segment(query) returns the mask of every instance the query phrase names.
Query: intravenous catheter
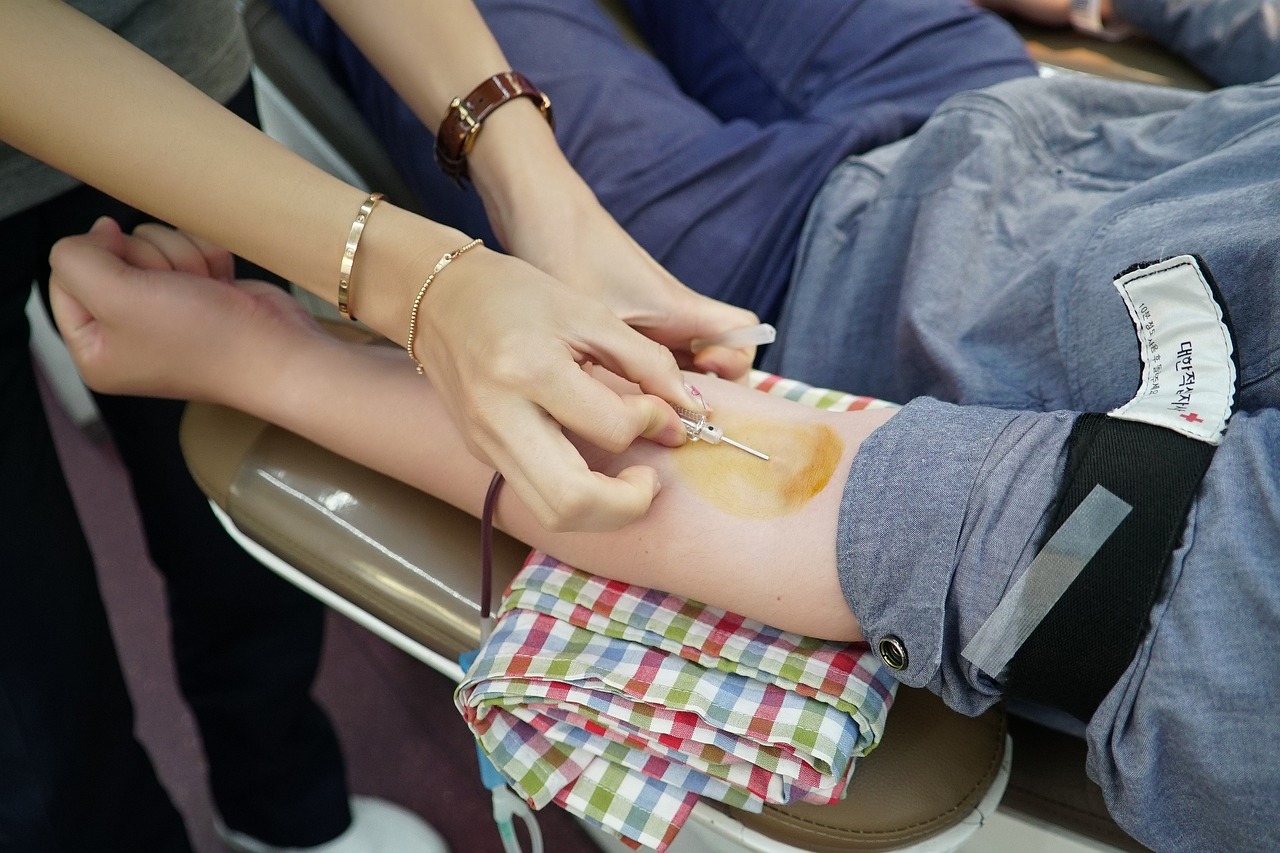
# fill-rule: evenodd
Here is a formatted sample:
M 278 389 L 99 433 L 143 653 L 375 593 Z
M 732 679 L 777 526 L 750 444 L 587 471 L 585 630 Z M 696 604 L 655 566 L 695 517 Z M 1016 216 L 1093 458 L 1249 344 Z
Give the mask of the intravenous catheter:
M 721 429 L 708 421 L 705 413 L 696 413 L 684 408 L 676 407 L 676 412 L 685 428 L 690 441 L 704 441 L 710 444 L 726 443 L 766 461 L 770 459 L 768 455 L 740 443 L 724 435 Z

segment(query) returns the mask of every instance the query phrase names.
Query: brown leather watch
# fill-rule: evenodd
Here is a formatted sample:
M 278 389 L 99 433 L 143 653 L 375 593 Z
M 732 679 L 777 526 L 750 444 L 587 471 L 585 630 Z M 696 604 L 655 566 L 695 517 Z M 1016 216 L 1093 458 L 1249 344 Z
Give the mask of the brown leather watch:
M 437 163 L 443 172 L 461 186 L 469 176 L 467 158 L 479 134 L 484 119 L 499 107 L 516 98 L 526 97 L 535 101 L 547 121 L 554 129 L 554 120 L 549 97 L 518 72 L 506 71 L 488 78 L 464 98 L 454 98 L 436 135 L 435 154 Z

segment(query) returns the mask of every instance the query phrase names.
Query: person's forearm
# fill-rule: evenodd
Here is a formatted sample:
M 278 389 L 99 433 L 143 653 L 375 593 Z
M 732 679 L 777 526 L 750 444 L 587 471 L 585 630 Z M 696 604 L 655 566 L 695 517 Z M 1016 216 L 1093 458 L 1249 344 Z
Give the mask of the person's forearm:
M 618 532 L 606 534 L 555 534 L 543 529 L 509 492 L 500 501 L 497 522 L 506 531 L 585 570 L 699 599 L 787 629 L 835 639 L 859 639 L 858 624 L 846 606 L 837 581 L 834 549 L 836 518 L 847 469 L 862 439 L 891 414 L 887 411 L 843 414 L 820 412 L 730 383 L 698 378 L 716 409 L 716 420 L 732 436 L 761 443 L 774 457 L 767 463 L 726 445 L 689 444 L 675 451 L 641 442 L 617 458 L 595 451 L 592 465 L 609 473 L 638 462 L 656 466 L 664 486 L 646 517 Z M 253 383 L 227 383 L 219 398 L 477 515 L 492 472 L 469 455 L 428 382 L 416 375 L 404 354 L 385 347 L 356 348 L 317 338 L 291 344 L 287 369 L 274 374 L 256 373 Z
M 453 98 L 465 96 L 489 76 L 512 69 L 510 64 L 471 0 L 438 0 L 429 4 L 410 0 L 320 0 L 325 9 L 382 74 L 428 130 L 435 134 Z M 520 97 L 488 116 L 468 158 L 469 173 L 500 236 L 518 218 L 515 210 L 548 185 L 562 189 L 569 181 L 570 167 L 558 148 L 552 130 L 532 100 Z
M 5 141 L 140 209 L 227 247 L 333 302 L 339 263 L 350 224 L 365 194 L 318 170 L 222 108 L 155 61 L 73 9 L 56 0 L 8 0 L 0 10 L 0 78 L 6 90 L 0 109 L 0 134 Z M 441 253 L 457 247 L 463 235 L 388 206 L 377 211 L 377 237 L 361 255 L 361 319 L 384 333 L 402 337 L 411 293 L 386 279 L 420 275 Z
M 471 0 L 319 0 L 327 12 L 369 59 L 429 129 L 436 130 L 452 98 L 463 96 L 489 76 L 509 69 L 505 56 Z

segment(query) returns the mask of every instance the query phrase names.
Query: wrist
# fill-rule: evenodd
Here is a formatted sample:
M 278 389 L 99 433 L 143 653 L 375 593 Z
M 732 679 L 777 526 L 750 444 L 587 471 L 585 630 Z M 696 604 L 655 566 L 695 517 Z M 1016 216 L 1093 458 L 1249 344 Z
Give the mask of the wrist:
M 224 314 L 230 319 L 218 334 L 209 336 L 212 346 L 200 363 L 199 392 L 192 397 L 236 409 L 275 423 L 280 414 L 305 398 L 306 390 L 316 382 L 311 368 L 316 350 L 334 344 L 334 339 L 283 292 L 276 293 L 274 286 L 254 282 L 270 295 L 265 297 L 237 288 L 236 298 L 243 300 L 242 310 Z
M 490 221 L 499 236 L 507 246 L 517 225 L 530 209 L 551 211 L 548 205 L 577 177 L 559 147 L 552 130 L 536 106 L 526 99 L 512 102 L 492 115 L 485 121 L 485 131 L 477 139 L 469 157 L 470 177 L 483 202 Z
M 352 279 L 353 300 L 361 321 L 394 342 L 403 344 L 411 307 L 418 290 L 440 257 L 469 241 L 470 237 L 457 230 L 434 222 L 384 202 L 364 232 Z
M 523 75 L 515 71 L 504 71 L 486 78 L 466 95 L 453 98 L 436 132 L 435 157 L 437 164 L 446 175 L 462 187 L 470 176 L 470 156 L 482 133 L 488 119 L 501 111 L 511 112 L 510 105 L 522 102 L 533 104 L 548 125 L 554 128 L 554 115 L 549 97 Z

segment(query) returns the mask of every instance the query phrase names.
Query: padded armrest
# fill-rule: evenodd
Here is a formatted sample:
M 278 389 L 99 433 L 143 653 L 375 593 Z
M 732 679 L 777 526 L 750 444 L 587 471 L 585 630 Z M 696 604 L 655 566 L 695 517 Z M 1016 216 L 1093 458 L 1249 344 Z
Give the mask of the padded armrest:
M 1017 759 L 1013 763 L 1012 773 L 1001 808 L 1020 813 L 1053 825 L 1065 826 L 1082 835 L 1105 843 L 1117 849 L 1139 853 L 1148 849 L 1118 827 L 1107 811 L 1100 787 L 1085 775 L 1086 745 L 1082 738 L 1061 732 L 1017 716 L 1009 715 L 1009 729 L 1016 746 Z
M 474 518 L 415 489 L 371 471 L 257 419 L 221 406 L 189 405 L 180 431 L 183 450 L 197 484 L 244 534 L 315 581 L 411 639 L 450 660 L 479 645 L 479 524 Z M 495 589 L 500 592 L 518 570 L 529 548 L 498 532 L 494 542 Z

